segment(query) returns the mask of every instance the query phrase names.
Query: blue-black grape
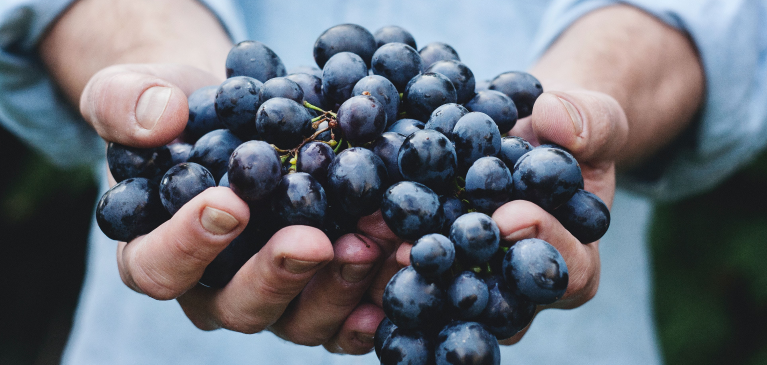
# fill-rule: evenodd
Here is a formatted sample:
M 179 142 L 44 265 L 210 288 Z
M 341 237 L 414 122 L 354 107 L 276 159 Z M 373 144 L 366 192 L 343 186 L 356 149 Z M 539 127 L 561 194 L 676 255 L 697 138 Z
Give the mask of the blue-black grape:
M 468 322 L 456 321 L 446 326 L 439 334 L 437 338 L 435 350 L 436 365 L 476 364 L 479 365 L 500 365 L 500 348 L 496 338 L 481 324 L 474 322 Z
M 465 187 L 468 199 L 476 210 L 487 214 L 491 214 L 498 208 L 512 199 L 512 193 L 513 181 L 511 173 L 505 164 L 499 159 L 495 157 L 482 157 L 476 161 L 468 171 L 465 180 Z
M 533 106 L 537 98 L 543 93 L 543 89 L 541 83 L 533 76 L 528 73 L 517 71 L 503 73 L 495 77 L 489 84 L 488 89 L 500 91 L 510 97 L 513 101 L 517 108 L 519 118 L 524 118 L 531 115 Z
M 441 196 L 440 199 L 443 209 L 443 213 L 445 216 L 445 220 L 442 231 L 444 235 L 449 235 L 450 229 L 455 220 L 459 217 L 467 212 L 462 200 L 454 196 Z
M 410 254 L 410 261 L 413 268 L 420 274 L 429 278 L 435 278 L 449 270 L 453 264 L 455 257 L 455 249 L 453 244 L 448 238 L 441 234 L 427 234 L 417 240 L 411 249 Z
M 328 176 L 327 193 L 333 201 L 337 202 L 341 209 L 353 216 L 359 217 L 371 214 L 379 208 L 382 195 L 387 186 L 388 174 L 385 166 L 379 157 L 369 150 L 362 148 L 356 147 L 345 150 L 338 154 L 329 167 Z
M 386 131 L 387 132 L 394 132 L 406 137 L 417 131 L 424 129 L 425 125 L 423 122 L 415 119 L 403 118 L 396 121 L 390 124 Z
M 342 52 L 335 55 L 328 60 L 323 69 L 322 80 L 322 92 L 328 107 L 342 103 L 351 97 L 353 89 L 357 82 L 368 75 L 368 71 L 364 61 L 358 55 L 348 52 Z
M 301 172 L 297 172 L 291 174 L 285 175 L 271 194 L 272 211 L 276 215 L 283 226 L 296 225 L 306 225 L 321 228 L 324 219 L 327 207 L 327 200 L 325 192 L 320 183 L 309 174 Z
M 150 232 L 159 226 L 170 217 L 161 202 L 157 185 L 146 178 L 129 178 L 117 184 L 108 190 L 101 198 L 96 209 L 96 219 L 99 227 L 105 235 L 111 239 L 126 242 Z
M 262 43 L 257 41 L 244 41 L 239 43 L 230 50 L 226 60 L 226 73 L 227 77 L 246 76 L 254 78 L 264 83 L 271 78 L 285 76 L 286 72 L 285 68 L 280 58 L 268 47 Z
M 502 137 L 501 149 L 497 157 L 503 161 L 510 170 L 513 170 L 516 163 L 521 156 L 533 149 L 532 145 L 521 137 L 512 136 Z
M 293 100 L 300 104 L 303 104 L 304 98 L 304 92 L 302 88 L 299 84 L 287 77 L 276 77 L 264 82 L 259 92 L 259 98 L 261 103 L 276 97 L 281 97 Z
M 385 341 L 389 338 L 392 333 L 397 327 L 388 318 L 384 317 L 384 318 L 379 324 L 376 330 L 374 338 L 374 349 L 377 357 L 380 359 L 381 355 L 381 350 Z
M 426 129 L 417 131 L 406 138 L 401 147 L 398 156 L 398 164 L 400 172 L 404 179 L 421 183 L 429 187 L 433 190 L 442 193 L 449 191 L 456 175 L 457 163 L 456 152 L 451 142 L 447 137 L 435 130 Z
M 322 78 L 322 70 L 316 66 L 301 65 L 291 68 L 288 72 L 288 76 L 303 73 L 315 76 L 318 78 Z
M 426 186 L 417 182 L 407 181 L 402 181 L 391 186 L 383 195 L 381 203 L 381 214 L 388 227 L 398 236 L 403 239 L 413 241 L 426 234 L 439 232 L 443 225 L 444 217 L 438 195 Z
M 417 49 L 416 42 L 412 35 L 406 30 L 398 26 L 390 25 L 392 26 L 385 26 L 379 29 L 373 34 L 376 41 L 377 48 L 379 48 L 385 44 L 390 43 L 397 42 L 406 44 L 415 49 Z
M 312 135 L 314 130 L 312 127 L 311 116 L 305 107 L 293 100 L 285 98 L 277 97 L 268 100 L 261 105 L 256 115 L 255 125 L 259 136 L 262 140 L 283 149 L 288 149 L 293 148 L 302 142 L 304 138 Z
M 320 108 L 325 108 L 325 102 L 322 93 L 322 81 L 320 77 L 312 74 L 304 73 L 296 73 L 286 76 L 285 78 L 290 80 L 299 85 L 303 92 L 303 99 L 311 104 Z
M 471 271 L 465 271 L 453 278 L 453 280 L 447 288 L 447 297 L 448 301 L 454 309 L 458 318 L 463 319 L 472 319 L 478 316 L 485 308 L 488 302 L 489 294 L 488 288 L 486 284 L 478 275 Z
M 207 169 L 200 165 L 195 163 L 182 163 L 174 166 L 166 172 L 161 181 L 159 188 L 160 197 L 163 205 L 172 216 L 184 205 L 207 188 L 217 186 L 212 175 Z
M 475 86 L 476 82 L 472 71 L 466 65 L 459 61 L 453 60 L 437 61 L 427 68 L 425 72 L 435 72 L 443 75 L 450 79 L 456 89 L 457 97 L 457 103 L 463 104 L 466 103 L 474 97 L 475 93 Z
M 490 80 L 479 80 L 481 81 L 476 81 L 475 90 L 476 94 L 477 93 L 481 91 L 489 90 Z
M 513 174 L 514 184 L 514 199 L 528 200 L 549 211 L 553 210 L 568 201 L 583 184 L 583 179 L 579 164 L 572 155 L 562 150 L 551 148 L 535 148 L 521 157 L 516 163 Z
M 610 222 L 610 214 L 609 210 L 602 200 L 594 194 L 584 190 L 579 189 L 569 201 L 552 211 L 552 215 L 575 237 L 581 242 L 585 244 L 599 240 L 608 230 Z
M 228 172 L 221 177 L 221 178 L 218 183 L 218 186 L 223 187 L 230 187 L 229 182 L 228 176 Z
M 503 264 L 503 276 L 506 283 L 517 294 L 537 304 L 550 304 L 561 298 L 566 291 L 569 279 L 568 268 L 561 254 L 547 242 L 536 238 L 530 238 L 518 241 L 507 251 Z
M 167 145 L 168 148 L 171 154 L 171 159 L 174 166 L 180 163 L 187 162 L 188 159 L 191 153 L 192 146 L 191 144 L 179 142 L 180 143 L 175 143 Z
M 188 142 L 193 143 L 203 135 L 213 130 L 225 128 L 224 124 L 219 120 L 215 110 L 215 97 L 219 86 L 207 86 L 196 90 L 188 97 L 189 117 L 184 132 L 184 139 Z
M 454 243 L 456 250 L 456 255 L 459 260 L 469 265 L 481 265 L 488 261 L 499 248 L 500 240 L 500 232 L 498 227 L 491 217 L 485 214 L 477 212 L 472 212 L 461 216 L 452 224 L 450 232 L 450 239 Z
M 451 81 L 443 75 L 438 73 L 424 73 L 413 78 L 409 81 L 403 94 L 403 106 L 409 118 L 415 119 L 426 122 L 434 110 L 442 105 L 450 103 L 456 103 L 457 99 L 457 95 L 456 90 Z
M 230 187 L 240 198 L 249 203 L 258 202 L 270 195 L 282 178 L 282 171 L 279 156 L 272 146 L 262 141 L 250 141 L 242 144 L 234 150 L 228 162 L 228 176 Z
M 360 144 L 372 141 L 383 133 L 387 124 L 387 117 L 383 105 L 375 97 L 368 95 L 361 95 L 352 97 L 344 102 L 338 110 L 337 117 L 338 126 L 347 140 L 355 144 Z
M 464 106 L 454 103 L 447 104 L 444 104 L 433 111 L 428 121 L 425 125 L 424 129 L 433 129 L 438 131 L 453 140 L 453 130 L 458 120 L 469 112 Z
M 357 226 L 358 218 L 347 213 L 342 209 L 333 205 L 333 201 L 329 200 L 328 209 L 327 207 L 325 219 L 321 228 L 331 242 L 334 242 L 343 235 L 356 232 Z
M 397 119 L 400 103 L 399 91 L 396 88 L 389 80 L 381 76 L 375 75 L 367 76 L 359 80 L 355 85 L 352 91 L 352 96 L 358 96 L 366 92 L 377 99 L 383 106 L 387 117 L 387 126 L 392 125 Z
M 370 67 L 372 57 L 377 47 L 375 38 L 367 29 L 355 24 L 342 24 L 331 27 L 322 33 L 315 42 L 313 50 L 314 59 L 319 67 L 323 68 L 331 57 L 342 52 L 349 52 L 357 55 L 366 63 L 366 69 Z
M 242 142 L 242 141 L 228 130 L 224 129 L 220 129 L 208 133 L 199 139 L 194 145 L 187 161 L 197 163 L 208 169 L 213 175 L 214 179 L 218 182 L 223 175 L 227 172 L 229 164 L 229 159 L 232 153 Z
M 168 146 L 163 146 L 152 148 L 139 148 L 122 145 L 114 142 L 109 142 L 107 149 L 107 161 L 111 173 L 116 182 L 120 182 L 126 179 L 140 177 L 147 178 L 158 184 L 162 176 L 169 168 L 173 166 L 173 158 Z
M 506 95 L 500 92 L 492 90 L 488 90 L 479 92 L 470 100 L 465 105 L 467 109 L 473 112 L 481 112 L 490 116 L 497 125 L 501 134 L 505 134 L 514 127 L 518 118 L 516 107 L 511 99 Z
M 438 284 L 429 281 L 423 276 L 416 272 L 412 266 L 407 266 L 395 274 L 386 285 L 383 296 L 383 309 L 387 317 L 400 329 L 428 328 L 431 323 L 438 322 L 437 319 L 441 318 L 445 298 L 445 294 Z
M 262 102 L 260 98 L 259 93 L 262 88 L 263 83 L 254 78 L 243 76 L 236 76 L 226 80 L 218 87 L 215 99 L 215 110 L 218 117 L 222 124 L 240 138 L 246 140 L 255 138 L 256 134 L 255 120 L 257 112 Z
M 320 184 L 325 185 L 327 181 L 328 168 L 330 164 L 335 158 L 335 154 L 331 146 L 325 143 L 315 141 L 307 143 L 299 150 L 296 163 L 296 170 L 300 172 L 305 172 L 313 176 Z
M 376 75 L 380 75 L 391 81 L 392 83 L 400 92 L 404 91 L 409 81 L 423 71 L 423 61 L 417 51 L 412 47 L 403 43 L 387 43 L 376 50 L 372 59 L 372 72 Z
M 385 365 L 414 365 L 421 364 L 426 365 L 433 364 L 433 345 L 426 335 L 420 331 L 411 331 L 395 328 L 384 343 L 381 349 L 380 360 L 380 364 Z
M 532 320 L 535 314 L 535 304 L 513 293 L 507 286 L 502 276 L 499 274 L 485 278 L 484 280 L 487 286 L 489 295 L 487 304 L 484 310 L 476 320 L 484 325 L 497 339 L 501 340 L 509 338 L 516 334 L 527 326 Z
M 403 179 L 399 169 L 399 166 L 397 161 L 400 148 L 406 137 L 398 133 L 390 132 L 385 132 L 371 143 L 370 150 L 372 151 L 382 160 L 387 170 L 390 184 L 398 182 Z
M 460 57 L 453 47 L 447 44 L 439 42 L 434 42 L 428 44 L 419 50 L 419 51 L 424 63 L 424 69 L 427 68 L 436 62 L 446 60 L 453 60 L 460 61 Z
M 501 135 L 497 126 L 490 117 L 483 113 L 479 112 L 470 112 L 458 120 L 453 130 L 453 139 L 457 156 L 459 171 L 467 171 L 476 160 L 485 156 L 496 156 L 499 152 L 501 148 Z

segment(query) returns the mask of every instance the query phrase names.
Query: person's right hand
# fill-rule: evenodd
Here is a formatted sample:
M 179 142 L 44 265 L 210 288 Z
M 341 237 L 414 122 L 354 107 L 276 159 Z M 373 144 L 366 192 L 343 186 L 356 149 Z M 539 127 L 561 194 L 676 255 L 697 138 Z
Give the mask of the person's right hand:
M 159 300 L 177 299 L 189 319 L 202 330 L 224 328 L 245 333 L 253 333 L 268 329 L 284 339 L 303 345 L 321 345 L 335 352 L 364 353 L 371 349 L 374 330 L 382 318 L 382 311 L 361 301 L 384 260 L 395 252 L 399 242 L 383 223 L 379 214 L 363 220 L 359 229 L 367 235 L 349 234 L 332 244 L 320 230 L 305 226 L 291 226 L 278 231 L 266 245 L 241 268 L 227 286 L 221 289 L 207 288 L 197 284 L 205 268 L 246 226 L 250 217 L 248 205 L 227 188 L 216 187 L 204 191 L 185 205 L 169 220 L 153 231 L 130 242 L 120 242 L 116 250 L 120 277 L 131 289 Z M 182 133 L 188 118 L 187 95 L 200 87 L 219 84 L 222 80 L 194 67 L 172 64 L 129 64 L 108 67 L 95 74 L 87 84 L 80 99 L 80 109 L 83 116 L 105 140 L 137 147 L 152 147 L 170 143 Z

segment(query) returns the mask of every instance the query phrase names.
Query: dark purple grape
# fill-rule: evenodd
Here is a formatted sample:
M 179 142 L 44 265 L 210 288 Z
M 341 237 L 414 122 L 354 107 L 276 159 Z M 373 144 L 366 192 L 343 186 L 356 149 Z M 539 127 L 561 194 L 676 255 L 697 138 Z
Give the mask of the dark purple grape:
M 277 187 L 272 191 L 271 196 L 272 211 L 276 215 L 283 226 L 296 225 L 305 225 L 319 228 L 323 223 L 327 207 L 327 200 L 325 192 L 320 183 L 309 174 L 301 172 L 297 172 L 284 176 Z
M 362 148 L 357 147 L 344 150 L 338 154 L 329 167 L 327 191 L 331 199 L 339 204 L 340 208 L 352 216 L 359 217 L 371 214 L 379 208 L 383 193 L 387 185 L 388 175 L 384 164 L 379 157 L 369 150 Z
M 436 283 L 427 281 L 425 277 L 417 273 L 412 266 L 407 266 L 395 274 L 386 286 L 383 296 L 383 309 L 387 317 L 400 329 L 406 329 L 427 328 L 429 324 L 437 322 L 442 315 L 445 297 L 445 293 Z
M 107 237 L 114 240 L 127 242 L 137 237 L 149 233 L 171 217 L 162 205 L 156 184 L 145 178 L 130 178 L 120 182 L 108 190 L 101 198 L 96 209 L 96 218 L 98 226 Z
M 385 341 L 389 338 L 392 333 L 397 327 L 388 318 L 384 317 L 384 318 L 379 324 L 376 330 L 374 338 L 374 349 L 377 357 L 380 359 L 381 350 Z
M 299 172 L 304 172 L 309 174 L 315 178 L 320 184 L 325 185 L 327 181 L 328 168 L 330 164 L 335 158 L 335 154 L 332 148 L 328 144 L 314 141 L 316 142 L 310 142 L 301 147 L 297 156 L 296 170 Z
M 201 88 L 195 91 L 188 97 L 189 115 L 188 121 L 184 131 L 184 137 L 186 141 L 193 143 L 203 135 L 213 130 L 225 128 L 224 124 L 219 120 L 215 110 L 215 99 L 218 87 L 214 85 Z
M 389 183 L 395 183 L 401 181 L 402 177 L 397 160 L 400 148 L 406 137 L 398 133 L 390 132 L 386 132 L 371 143 L 370 150 L 372 151 L 382 160 L 386 167 L 389 179 Z
M 361 95 L 352 97 L 343 103 L 338 110 L 337 117 L 338 126 L 347 140 L 355 144 L 361 144 L 372 141 L 383 133 L 387 124 L 387 117 L 383 105 L 375 97 L 368 95 Z
M 387 79 L 381 76 L 375 75 L 367 76 L 359 80 L 355 85 L 352 91 L 353 96 L 363 95 L 363 92 L 369 92 L 371 96 L 375 97 L 383 106 L 387 117 L 387 125 L 392 125 L 397 119 L 399 109 L 400 101 L 399 93 L 395 86 Z
M 447 290 L 447 301 L 455 309 L 458 318 L 466 320 L 475 318 L 484 310 L 488 302 L 489 294 L 488 287 L 484 281 L 472 271 L 464 271 L 453 279 Z
M 257 111 L 262 102 L 260 98 L 259 93 L 263 84 L 257 79 L 245 76 L 237 76 L 225 80 L 220 86 L 217 91 L 215 101 L 215 110 L 218 117 L 222 124 L 240 138 L 246 140 L 254 138 L 256 134 L 255 120 Z
M 501 275 L 499 274 L 485 278 L 485 282 L 487 286 L 489 295 L 487 305 L 477 320 L 484 325 L 499 340 L 510 338 L 526 327 L 532 320 L 535 314 L 535 304 L 514 294 L 508 288 Z
M 315 137 L 315 141 L 323 141 L 328 142 L 332 140 L 333 140 L 334 133 L 329 128 L 329 123 L 326 121 L 322 121 L 318 126 L 316 130 L 317 131 L 325 130 L 321 133 L 319 135 Z
M 461 216 L 452 224 L 450 232 L 450 239 L 455 245 L 457 258 L 468 265 L 481 265 L 488 261 L 499 248 L 500 238 L 500 232 L 498 227 L 491 217 L 485 214 L 477 212 L 472 212 Z
M 208 265 L 199 281 L 199 283 L 208 287 L 217 288 L 223 288 L 233 278 L 240 268 L 268 242 L 275 230 L 266 228 L 266 224 L 261 220 L 255 209 L 251 208 L 251 218 L 248 224 L 242 233 L 231 242 L 225 249 L 220 252 L 212 262 Z
M 521 156 L 533 149 L 532 145 L 522 138 L 513 136 L 502 137 L 501 149 L 497 157 L 503 161 L 510 170 L 513 170 L 516 163 Z
M 462 62 L 454 60 L 437 61 L 427 68 L 425 72 L 435 72 L 443 75 L 450 79 L 456 89 L 457 97 L 457 103 L 464 104 L 473 98 L 475 94 L 475 78 L 472 71 L 464 64 Z
M 417 49 L 416 42 L 412 35 L 406 30 L 398 26 L 390 25 L 392 26 L 386 26 L 379 29 L 373 34 L 376 41 L 377 48 L 379 48 L 385 44 L 397 42 L 406 44 L 415 49 Z
M 300 85 L 287 77 L 275 77 L 265 82 L 259 92 L 260 103 L 263 103 L 268 100 L 277 97 L 281 97 L 293 100 L 300 104 L 303 104 L 304 98 L 304 92 Z
M 172 216 L 185 204 L 208 188 L 216 186 L 213 176 L 207 169 L 200 165 L 195 163 L 182 163 L 170 168 L 163 177 L 159 186 L 160 197 L 163 205 Z
M 366 69 L 370 67 L 372 57 L 377 47 L 376 42 L 373 36 L 367 29 L 355 24 L 340 24 L 332 27 L 323 32 L 318 38 L 314 44 L 313 53 L 315 61 L 320 68 L 324 68 L 329 59 L 335 55 L 342 52 L 349 52 L 357 55 L 366 63 Z
M 428 44 L 419 50 L 419 53 L 423 60 L 424 68 L 427 68 L 436 62 L 446 60 L 453 60 L 460 61 L 460 57 L 454 48 L 444 43 L 438 42 L 434 42 Z
M 442 230 L 443 234 L 449 235 L 450 228 L 457 218 L 466 213 L 466 209 L 464 205 L 460 199 L 454 196 L 441 196 L 440 201 L 442 205 L 443 213 L 445 217 L 445 221 Z
M 187 143 L 175 143 L 167 145 L 167 146 L 170 151 L 172 161 L 174 165 L 185 162 L 187 162 L 192 149 L 192 145 Z
M 312 74 L 304 73 L 299 73 L 291 74 L 285 77 L 299 85 L 304 94 L 303 99 L 311 104 L 320 108 L 325 108 L 325 102 L 322 93 L 322 88 L 321 71 L 319 71 L 319 77 Z
M 433 345 L 426 335 L 420 331 L 409 331 L 398 328 L 393 330 L 389 337 L 384 343 L 381 349 L 380 365 L 411 365 L 422 364 L 426 365 L 433 364 Z
M 272 50 L 262 43 L 257 41 L 244 41 L 239 43 L 230 50 L 226 60 L 226 77 L 245 76 L 251 77 L 263 82 L 275 77 L 281 77 L 286 75 L 285 67 L 280 59 Z
M 223 187 L 230 187 L 228 176 L 228 172 L 223 175 L 218 183 L 218 186 Z
M 521 157 L 516 163 L 513 174 L 514 184 L 514 199 L 528 200 L 549 211 L 553 210 L 568 201 L 583 184 L 583 179 L 579 165 L 573 156 L 562 150 L 551 148 L 536 148 Z
M 358 218 L 349 214 L 337 207 L 333 206 L 333 201 L 330 200 L 326 212 L 325 220 L 321 229 L 326 235 L 331 242 L 334 242 L 342 236 L 349 233 L 353 233 L 357 231 L 357 224 Z
M 416 50 L 412 47 L 403 43 L 387 43 L 376 50 L 372 59 L 372 71 L 375 75 L 379 75 L 384 77 L 392 82 L 399 92 L 403 92 L 411 79 L 421 73 L 424 69 L 421 57 Z
M 457 163 L 456 152 L 451 142 L 447 137 L 435 130 L 426 129 L 417 131 L 406 138 L 401 147 L 398 156 L 398 164 L 400 172 L 405 180 L 415 181 L 423 184 L 438 192 L 443 193 L 449 191 L 456 175 Z
M 410 258 L 411 266 L 420 274 L 429 278 L 437 278 L 452 267 L 455 257 L 455 249 L 453 244 L 446 236 L 439 234 L 428 234 L 417 240 L 410 251 Z
M 220 129 L 208 133 L 199 139 L 193 147 L 189 157 L 188 162 L 198 163 L 210 171 L 216 181 L 219 181 L 223 174 L 227 172 L 229 164 L 229 159 L 232 152 L 243 142 L 228 130 L 224 129 Z
M 516 124 L 517 118 L 517 111 L 513 101 L 503 93 L 492 90 L 478 92 L 470 101 L 465 104 L 467 109 L 473 112 L 481 112 L 490 116 L 497 125 L 501 134 L 506 134 Z
M 562 256 L 555 248 L 545 241 L 535 238 L 519 240 L 507 251 L 503 264 L 503 277 L 510 289 L 516 294 L 528 299 L 537 304 L 550 304 L 560 299 L 566 291 L 569 279 L 568 268 Z
M 440 232 L 444 219 L 438 195 L 426 186 L 417 182 L 407 181 L 402 181 L 391 186 L 383 195 L 381 206 L 382 216 L 388 227 L 399 237 L 406 240 L 413 241 L 426 234 Z
M 480 80 L 482 81 L 477 81 L 475 87 L 475 93 L 477 93 L 481 91 L 489 90 L 490 80 Z
M 597 196 L 587 191 L 579 189 L 569 201 L 552 211 L 552 215 L 575 237 L 581 242 L 585 244 L 597 241 L 607 232 L 610 222 L 610 211 L 601 199 Z
M 107 149 L 107 161 L 111 173 L 116 182 L 120 182 L 126 179 L 140 177 L 147 178 L 158 184 L 162 176 L 169 168 L 173 166 L 173 158 L 168 146 L 163 146 L 152 148 L 139 148 L 122 145 L 114 142 L 109 142 Z
M 397 133 L 405 137 L 406 137 L 417 131 L 424 130 L 425 124 L 419 120 L 404 118 L 396 121 L 389 126 L 386 131 L 391 132 Z
M 288 76 L 303 73 L 315 76 L 318 78 L 322 78 L 322 70 L 316 66 L 311 66 L 304 65 L 291 68 L 288 72 Z M 303 91 L 306 93 L 306 90 Z
M 459 171 L 467 171 L 476 160 L 482 157 L 489 156 L 496 156 L 499 152 L 501 148 L 501 135 L 496 124 L 490 117 L 483 113 L 477 112 L 470 112 L 461 118 L 456 124 L 453 130 L 453 139 L 457 156 Z
M 459 104 L 451 103 L 447 104 L 444 104 L 433 111 L 427 123 L 425 124 L 424 129 L 433 129 L 438 131 L 452 140 L 453 139 L 452 134 L 454 128 L 459 119 L 470 112 L 465 107 Z
M 256 203 L 269 196 L 279 183 L 282 177 L 282 171 L 279 156 L 272 146 L 262 141 L 250 141 L 242 144 L 234 150 L 228 162 L 228 175 L 230 187 L 240 198 L 249 203 Z
M 333 56 L 325 65 L 322 76 L 322 92 L 328 107 L 337 104 L 341 104 L 351 97 L 353 89 L 357 82 L 368 75 L 367 67 L 362 59 L 358 55 L 348 52 L 341 52 Z
M 517 71 L 503 73 L 495 77 L 489 84 L 488 89 L 500 91 L 510 97 L 517 107 L 519 118 L 524 118 L 531 115 L 533 106 L 538 97 L 543 93 L 543 89 L 541 83 L 533 76 L 528 73 Z
M 301 143 L 305 137 L 311 136 L 314 131 L 312 127 L 311 116 L 306 108 L 293 100 L 279 97 L 268 100 L 262 104 L 257 113 L 255 125 L 260 138 L 267 143 L 273 144 L 282 149 L 290 149 L 295 147 Z
M 409 81 L 403 94 L 403 106 L 409 118 L 415 119 L 426 122 L 434 110 L 442 105 L 450 103 L 456 103 L 457 97 L 455 88 L 450 80 L 446 77 L 437 73 L 424 73 L 413 78 Z
M 504 163 L 499 159 L 495 157 L 482 157 L 476 161 L 468 171 L 465 180 L 465 187 L 468 199 L 476 210 L 487 214 L 491 214 L 498 208 L 504 204 L 512 200 L 512 191 L 513 181 L 511 173 Z
M 501 360 L 500 355 L 500 348 L 496 338 L 481 324 L 474 322 L 468 322 L 456 321 L 446 326 L 439 334 L 436 343 L 435 351 L 436 365 L 475 364 L 480 365 L 499 365 Z

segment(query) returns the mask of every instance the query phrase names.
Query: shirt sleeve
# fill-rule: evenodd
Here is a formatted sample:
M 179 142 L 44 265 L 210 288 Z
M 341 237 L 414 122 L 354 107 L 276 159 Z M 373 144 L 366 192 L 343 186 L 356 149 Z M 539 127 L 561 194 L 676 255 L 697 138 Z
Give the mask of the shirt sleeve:
M 767 3 L 757 0 L 683 0 L 672 2 L 660 0 L 641 0 L 623 1 L 601 0 L 556 0 L 544 16 L 543 25 L 535 42 L 534 54 L 537 59 L 569 25 L 584 14 L 606 6 L 623 3 L 642 9 L 669 25 L 689 34 L 697 49 L 704 69 L 706 81 L 705 103 L 695 123 L 673 143 L 644 166 L 619 176 L 618 181 L 622 186 L 661 200 L 676 199 L 709 189 L 755 157 L 767 144 L 767 30 Z
M 91 127 L 81 118 L 77 109 L 70 104 L 58 89 L 36 53 L 36 47 L 47 29 L 74 1 L 70 0 L 7 0 L 0 3 L 0 124 L 27 144 L 46 156 L 55 164 L 61 167 L 91 164 L 103 159 L 104 143 Z M 241 13 L 233 0 L 201 0 L 203 4 L 217 17 L 233 40 L 238 41 L 245 38 L 246 31 Z

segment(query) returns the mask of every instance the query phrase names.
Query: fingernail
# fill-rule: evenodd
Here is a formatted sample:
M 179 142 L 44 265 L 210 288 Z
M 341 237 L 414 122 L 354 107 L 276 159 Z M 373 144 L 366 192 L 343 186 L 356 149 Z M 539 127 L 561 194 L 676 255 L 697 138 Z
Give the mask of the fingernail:
M 235 229 L 239 225 L 239 221 L 235 217 L 224 211 L 210 207 L 206 207 L 203 211 L 201 218 L 201 223 L 204 229 L 213 234 L 217 235 L 221 235 L 229 233 Z
M 295 274 L 299 274 L 307 272 L 317 267 L 321 263 L 311 261 L 307 261 L 285 258 L 283 264 L 286 270 L 290 272 Z
M 374 334 L 362 333 L 357 332 L 355 336 L 357 340 L 364 344 L 373 344 L 375 340 Z
M 351 283 L 355 283 L 359 282 L 365 278 L 369 273 L 373 266 L 373 264 L 345 264 L 341 269 L 341 275 L 344 280 Z
M 580 114 L 572 103 L 560 97 L 559 99 L 565 107 L 571 119 L 575 129 L 576 135 L 580 135 L 582 132 L 582 120 Z
M 537 235 L 537 226 L 531 226 L 516 231 L 504 237 L 504 240 L 509 241 L 517 241 L 528 238 L 535 238 Z
M 145 129 L 152 130 L 164 112 L 169 102 L 172 91 L 172 89 L 168 87 L 163 87 L 157 86 L 148 89 L 140 96 L 136 108 L 136 118 L 138 123 Z

